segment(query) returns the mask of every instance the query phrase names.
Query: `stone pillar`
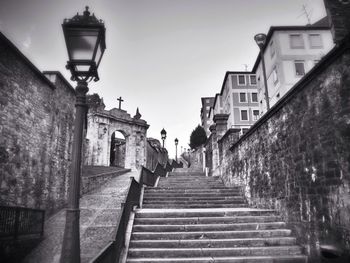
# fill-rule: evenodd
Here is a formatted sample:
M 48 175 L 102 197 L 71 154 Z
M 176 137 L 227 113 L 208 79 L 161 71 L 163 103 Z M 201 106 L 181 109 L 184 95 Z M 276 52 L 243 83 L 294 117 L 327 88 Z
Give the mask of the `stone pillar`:
M 226 133 L 227 129 L 227 121 L 229 117 L 229 114 L 216 114 L 213 119 L 216 125 L 216 130 L 217 140 L 218 140 Z
M 345 37 L 349 36 L 350 30 L 350 1 L 348 0 L 324 0 L 328 18 L 330 23 L 333 36 L 333 39 L 336 44 L 340 43 Z
M 213 143 L 212 147 L 213 151 L 213 163 L 212 172 L 213 176 L 220 176 L 221 172 L 220 166 L 219 147 L 218 140 L 226 133 L 227 127 L 227 122 L 229 115 L 227 114 L 216 114 L 213 119 L 215 124 L 215 132 L 213 138 Z

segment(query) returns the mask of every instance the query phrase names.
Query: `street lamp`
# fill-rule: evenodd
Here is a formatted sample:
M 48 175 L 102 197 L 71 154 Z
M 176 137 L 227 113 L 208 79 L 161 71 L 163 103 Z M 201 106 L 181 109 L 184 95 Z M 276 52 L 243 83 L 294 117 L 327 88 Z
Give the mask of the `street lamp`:
M 268 111 L 270 108 L 269 98 L 267 81 L 266 73 L 265 62 L 264 58 L 263 49 L 266 43 L 266 34 L 261 33 L 254 35 L 254 38 L 260 50 L 260 56 L 262 64 L 264 81 L 265 93 L 265 97 L 267 109 Z
M 99 81 L 97 70 L 106 47 L 105 42 L 105 27 L 103 21 L 98 19 L 93 15 L 91 17 L 87 7 L 82 16 L 78 14 L 70 19 L 65 19 L 62 26 L 69 58 L 66 68 L 71 71 L 71 79 L 77 81 L 76 94 L 76 113 L 74 125 L 74 133 L 72 159 L 72 172 L 69 183 L 68 202 L 68 207 L 66 211 L 66 221 L 63 240 L 60 262 L 63 263 L 71 262 L 70 263 L 80 262 L 80 253 L 79 222 L 80 214 L 79 205 L 80 185 L 81 169 L 83 129 L 87 109 L 86 98 L 86 94 L 88 90 L 87 82 L 92 80 Z
M 161 138 L 163 142 L 163 149 L 164 147 L 164 142 L 166 138 L 167 133 L 164 128 L 161 130 Z
M 178 140 L 176 137 L 175 139 L 176 152 L 175 159 L 177 163 L 177 152 Z

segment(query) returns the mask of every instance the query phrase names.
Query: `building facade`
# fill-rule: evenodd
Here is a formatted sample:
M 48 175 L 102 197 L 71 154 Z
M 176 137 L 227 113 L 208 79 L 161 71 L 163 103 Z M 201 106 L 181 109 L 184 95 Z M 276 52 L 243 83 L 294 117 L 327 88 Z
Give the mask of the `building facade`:
M 321 60 L 323 56 L 329 52 L 334 46 L 331 32 L 329 27 L 327 18 L 324 18 L 314 24 L 305 26 L 283 26 L 271 27 L 267 35 L 266 43 L 263 51 L 266 68 L 266 73 L 270 107 L 271 107 L 282 97 L 316 64 Z M 257 75 L 258 95 L 259 105 L 261 114 L 266 113 L 266 106 L 264 82 L 262 70 L 262 64 L 259 54 L 252 71 Z
M 251 72 L 226 72 L 222 87 L 220 94 L 221 99 L 222 103 L 222 113 L 230 115 L 227 121 L 227 129 L 233 128 L 236 129 L 240 129 L 242 133 L 243 133 L 252 126 L 259 117 L 259 107 L 256 75 Z
M 212 123 L 212 122 L 209 118 L 209 113 L 210 109 L 213 105 L 215 97 L 202 97 L 201 100 L 202 106 L 200 114 L 201 120 L 201 124 L 208 136 L 210 133 L 209 128 Z

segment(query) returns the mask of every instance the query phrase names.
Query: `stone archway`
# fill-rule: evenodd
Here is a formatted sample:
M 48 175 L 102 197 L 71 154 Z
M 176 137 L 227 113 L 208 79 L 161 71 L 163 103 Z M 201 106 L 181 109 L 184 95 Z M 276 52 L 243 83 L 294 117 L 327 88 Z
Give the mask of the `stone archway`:
M 141 168 L 141 165 L 146 165 L 146 140 L 147 130 L 149 126 L 145 120 L 140 119 L 141 115 L 138 113 L 132 118 L 125 110 L 113 108 L 112 110 L 96 109 L 98 110 L 89 111 L 87 118 L 88 123 L 87 128 L 86 138 L 89 143 L 86 146 L 85 155 L 85 163 L 88 165 L 94 165 L 109 166 L 111 153 L 112 134 L 116 131 L 121 132 L 125 138 L 125 168 L 135 171 Z

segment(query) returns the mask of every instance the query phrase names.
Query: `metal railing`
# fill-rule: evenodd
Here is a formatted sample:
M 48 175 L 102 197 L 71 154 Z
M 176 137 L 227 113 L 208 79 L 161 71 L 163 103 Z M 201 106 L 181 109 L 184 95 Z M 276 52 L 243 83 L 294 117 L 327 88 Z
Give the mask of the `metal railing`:
M 159 163 L 158 163 L 154 171 L 154 173 L 156 176 L 165 177 L 167 173 L 167 170 Z
M 168 172 L 171 172 L 173 168 L 168 161 L 165 166 L 165 170 Z
M 0 206 L 0 239 L 7 239 L 11 238 L 16 239 L 20 238 L 21 236 L 39 234 L 37 235 L 43 236 L 44 230 L 45 210 L 27 208 L 21 207 L 16 207 Z
M 157 175 L 148 169 L 142 166 L 140 180 L 140 184 L 143 185 L 143 184 L 149 186 L 154 186 L 157 180 Z

